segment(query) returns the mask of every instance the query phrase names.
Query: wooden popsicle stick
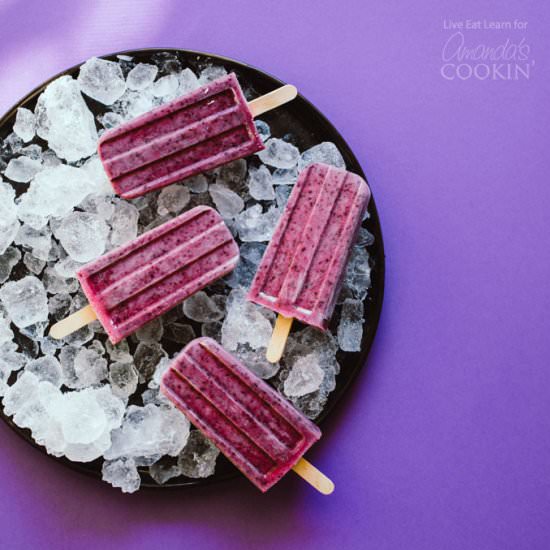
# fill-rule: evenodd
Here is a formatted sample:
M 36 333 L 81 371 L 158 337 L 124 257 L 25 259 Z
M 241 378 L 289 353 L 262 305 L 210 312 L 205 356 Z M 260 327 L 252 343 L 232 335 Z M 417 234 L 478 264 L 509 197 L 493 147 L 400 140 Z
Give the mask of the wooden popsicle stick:
M 50 328 L 49 336 L 56 339 L 61 339 L 82 327 L 97 319 L 96 314 L 91 305 L 88 305 L 55 324 Z
M 284 85 L 284 86 L 248 102 L 248 106 L 254 117 L 258 116 L 267 111 L 271 110 L 292 100 L 297 96 L 297 88 L 292 85 Z
M 279 314 L 277 317 L 274 328 L 266 353 L 266 357 L 269 362 L 274 363 L 279 361 L 283 353 L 290 330 L 294 319 L 290 317 L 285 317 Z
M 333 492 L 335 487 L 333 482 L 313 465 L 302 457 L 293 468 L 293 471 L 301 477 L 319 492 L 325 495 L 329 495 Z

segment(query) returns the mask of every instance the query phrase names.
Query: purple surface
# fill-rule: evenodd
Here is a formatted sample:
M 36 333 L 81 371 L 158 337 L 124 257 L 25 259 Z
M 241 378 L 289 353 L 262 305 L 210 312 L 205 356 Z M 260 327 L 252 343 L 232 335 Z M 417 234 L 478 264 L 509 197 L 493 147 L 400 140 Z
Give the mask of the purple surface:
M 144 492 L 128 496 L 50 461 L 1 424 L 0 483 L 0 545 L 4 548 L 185 548 L 262 548 L 483 549 L 546 549 L 550 547 L 550 456 L 549 219 L 550 76 L 548 66 L 550 7 L 544 2 L 456 2 L 332 1 L 231 2 L 158 0 L 149 2 L 130 0 L 85 2 L 0 0 L 0 110 L 4 111 L 37 84 L 57 72 L 92 55 L 128 48 L 168 45 L 225 54 L 256 65 L 299 87 L 339 128 L 364 166 L 380 211 L 387 253 L 387 294 L 379 332 L 367 368 L 324 428 L 324 437 L 307 456 L 334 479 L 337 491 L 329 498 L 318 495 L 291 475 L 264 496 L 244 479 L 196 490 Z M 454 31 L 444 28 L 444 19 L 456 21 L 466 18 L 527 21 L 527 30 L 463 30 L 469 45 L 525 41 L 529 46 L 530 79 L 513 80 L 445 80 L 440 73 L 443 46 Z

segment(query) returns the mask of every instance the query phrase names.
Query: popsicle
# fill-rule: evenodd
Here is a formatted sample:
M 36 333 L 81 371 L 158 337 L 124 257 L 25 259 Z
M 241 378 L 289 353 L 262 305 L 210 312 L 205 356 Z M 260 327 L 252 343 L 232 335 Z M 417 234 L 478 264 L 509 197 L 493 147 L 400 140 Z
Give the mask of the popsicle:
M 254 124 L 253 117 L 293 99 L 297 93 L 295 86 L 286 85 L 247 104 L 235 74 L 231 73 L 189 93 L 104 133 L 99 142 L 98 151 L 104 167 L 116 193 L 125 198 L 133 198 L 191 176 L 254 153 L 265 148 Z
M 279 314 L 267 353 L 268 361 L 277 362 L 282 354 L 293 318 L 325 331 L 334 309 L 350 252 L 370 197 L 370 191 L 365 181 L 356 174 L 317 162 L 302 171 L 295 185 L 250 287 L 247 299 L 275 311 Z
M 161 379 L 161 390 L 205 436 L 209 438 L 231 462 L 264 493 L 284 476 L 290 469 L 294 469 L 325 494 L 332 492 L 334 484 L 301 456 L 322 436 L 319 428 L 298 411 L 276 391 L 253 373 L 215 341 L 210 338 L 203 337 L 191 341 L 173 361 Z
M 198 206 L 143 234 L 133 241 L 114 250 L 82 267 L 76 274 L 90 305 L 52 326 L 50 335 L 55 338 L 61 338 L 97 318 L 106 330 L 112 343 L 116 343 L 143 325 L 167 311 L 191 295 L 234 269 L 239 257 L 238 247 L 229 230 L 217 212 L 210 207 Z

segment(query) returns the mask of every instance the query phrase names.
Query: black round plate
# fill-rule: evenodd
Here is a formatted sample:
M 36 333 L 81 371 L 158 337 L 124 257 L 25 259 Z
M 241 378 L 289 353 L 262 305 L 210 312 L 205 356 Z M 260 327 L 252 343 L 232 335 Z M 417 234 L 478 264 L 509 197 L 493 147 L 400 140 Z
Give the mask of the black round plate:
M 319 424 L 329 414 L 365 363 L 375 336 L 383 302 L 385 265 L 382 232 L 374 198 L 372 198 L 368 208 L 370 216 L 363 224 L 375 237 L 374 244 L 368 247 L 372 265 L 371 284 L 365 303 L 365 321 L 361 353 L 338 352 L 337 358 L 342 368 L 336 380 L 336 389 L 331 393 L 322 413 L 315 421 Z M 283 107 L 260 117 L 268 123 L 274 136 L 283 137 L 286 133 L 291 133 L 297 146 L 303 150 L 324 141 L 334 142 L 345 159 L 347 169 L 366 178 L 355 156 L 341 135 L 322 113 L 301 95 Z M 225 57 L 187 50 L 160 48 L 124 51 L 102 57 L 106 59 L 121 61 L 116 57 L 120 55 L 132 56 L 135 61 L 148 63 L 163 62 L 166 66 L 165 72 L 160 71 L 159 77 L 170 71 L 170 64 L 177 63 L 176 58 L 183 67 L 189 67 L 196 72 L 211 64 L 224 66 L 228 72 L 235 72 L 243 88 L 254 97 L 268 92 L 284 84 L 282 81 L 256 68 Z M 180 477 L 168 481 L 165 485 L 159 486 L 148 475 L 146 469 L 142 471 L 142 487 L 166 487 L 198 485 L 235 477 L 239 472 L 221 456 L 217 462 L 215 475 L 204 479 L 192 479 Z M 53 77 L 31 92 L 21 100 L 0 119 L 0 141 L 12 131 L 17 107 L 25 107 L 33 110 L 38 97 L 51 81 L 63 75 L 78 76 L 79 64 Z M 84 473 L 97 477 L 101 476 L 101 459 L 88 463 L 77 463 L 64 458 L 52 457 L 57 461 Z M 36 444 L 28 431 L 14 424 L 11 418 L 4 415 L 2 410 L 0 414 L 5 422 L 34 447 L 47 454 L 44 448 Z M 106 108 L 86 97 L 87 102 L 94 115 L 100 114 Z

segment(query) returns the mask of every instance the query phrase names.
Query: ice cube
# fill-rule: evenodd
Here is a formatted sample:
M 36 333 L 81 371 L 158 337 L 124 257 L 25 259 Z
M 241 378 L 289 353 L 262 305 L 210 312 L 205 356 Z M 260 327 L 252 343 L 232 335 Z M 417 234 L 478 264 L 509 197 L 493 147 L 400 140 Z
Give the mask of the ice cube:
M 12 416 L 27 402 L 33 399 L 38 389 L 39 380 L 35 375 L 29 372 L 23 372 L 18 378 L 14 384 L 6 388 L 3 400 L 3 411 L 5 415 Z
M 217 458 L 220 452 L 199 430 L 193 430 L 189 435 L 187 443 L 178 458 L 178 466 L 182 474 L 191 478 L 205 478 L 210 476 L 214 473 Z
M 159 362 L 155 368 L 153 375 L 151 379 L 148 384 L 148 388 L 152 389 L 156 389 L 160 387 L 160 382 L 163 375 L 169 367 L 171 362 L 169 358 L 163 357 Z
M 64 342 L 60 340 L 54 339 L 48 336 L 44 336 L 40 341 L 40 351 L 45 355 L 51 355 L 56 354 L 58 350 L 64 346 Z
M 268 379 L 276 375 L 280 368 L 279 363 L 272 363 L 267 360 L 265 356 L 266 352 L 266 349 L 260 348 L 257 350 L 251 350 L 244 346 L 239 346 L 236 352 L 237 357 L 242 361 L 244 365 L 261 378 Z
M 115 127 L 119 125 L 124 121 L 123 117 L 119 114 L 115 112 L 109 111 L 103 115 L 98 117 L 98 121 L 102 124 L 105 129 L 110 129 Z
M 62 162 L 59 158 L 55 153 L 55 152 L 49 149 L 44 152 L 42 156 L 43 164 L 44 167 L 52 167 L 60 165 Z
M 23 328 L 38 322 L 47 320 L 48 316 L 48 307 L 46 291 L 44 286 L 38 278 L 34 276 L 27 276 L 17 281 L 11 281 L 5 284 L 0 290 L 0 299 L 7 311 L 9 316 L 16 326 Z
M 259 119 L 255 119 L 254 123 L 257 131 L 260 136 L 261 140 L 264 142 L 268 139 L 270 138 L 271 134 L 270 128 L 268 124 L 264 121 Z
M 32 159 L 26 156 L 19 156 L 21 157 L 11 158 L 5 171 L 5 176 L 13 181 L 23 183 L 27 183 L 42 169 L 42 165 L 41 161 Z
M 149 473 L 152 478 L 160 485 L 165 484 L 169 480 L 182 474 L 181 473 L 180 469 L 177 465 L 173 464 L 169 464 L 162 462 L 157 462 L 149 467 Z
M 39 383 L 34 377 L 32 387 L 27 387 L 25 398 L 19 403 L 13 414 L 13 422 L 21 428 L 29 428 L 35 437 L 43 434 L 47 429 L 47 415 L 43 404 L 40 399 L 39 394 L 40 387 L 45 385 L 53 389 L 54 392 L 58 390 L 46 382 Z M 11 396 L 11 388 L 6 388 L 6 397 L 4 401 L 6 402 L 8 395 Z M 25 375 L 32 376 L 30 373 L 24 373 Z
M 90 349 L 96 352 L 101 355 L 105 355 L 106 350 L 103 344 L 99 340 L 95 340 L 90 344 L 89 349 Z
M 154 96 L 169 99 L 175 98 L 180 83 L 177 76 L 173 74 L 169 74 L 171 75 L 164 76 L 160 78 L 151 86 L 151 90 Z
M 369 252 L 364 248 L 356 246 L 352 248 L 351 256 L 348 262 L 341 291 L 339 296 L 338 303 L 342 303 L 347 298 L 353 298 L 362 301 L 366 298 L 371 282 L 370 276 L 371 272 L 371 268 L 369 264 Z
M 272 333 L 272 326 L 270 322 L 262 313 L 260 307 L 246 300 L 244 290 L 240 288 L 236 288 L 230 294 L 227 303 L 226 316 L 222 326 L 222 345 L 227 349 L 231 351 L 236 350 L 239 344 L 247 344 L 253 349 L 266 348 Z
M 59 393 L 58 389 L 50 383 L 45 381 L 39 382 L 37 378 L 29 372 L 25 372 L 18 380 L 14 386 L 20 386 L 20 381 L 26 380 L 26 388 L 19 387 L 17 393 L 24 391 L 25 397 L 17 405 L 13 419 L 14 423 L 23 428 L 29 428 L 36 442 L 40 444 L 45 445 L 49 452 L 60 455 L 64 447 L 64 442 L 58 424 L 50 418 L 46 407 Z
M 97 155 L 94 155 L 87 160 L 82 166 L 82 168 L 85 172 L 89 180 L 88 187 L 89 185 L 89 194 L 102 195 L 106 195 L 113 196 L 114 191 L 107 175 L 101 161 Z
M 21 107 L 17 109 L 16 120 L 13 127 L 14 132 L 25 142 L 28 142 L 32 140 L 36 131 L 36 119 L 34 113 L 28 109 Z
M 100 457 L 110 445 L 110 436 L 108 431 L 104 431 L 99 437 L 90 443 L 86 444 L 78 443 L 68 443 L 64 448 L 63 453 L 70 461 L 77 462 L 90 462 Z
M 250 286 L 266 248 L 265 244 L 253 242 L 248 243 L 244 242 L 240 247 L 240 258 L 236 268 L 225 279 L 226 283 L 232 288 L 242 287 L 247 288 Z
M 173 323 L 166 326 L 166 338 L 183 346 L 185 345 L 195 338 L 195 333 L 193 328 L 191 325 L 178 323 Z
M 52 233 L 48 226 L 38 230 L 29 225 L 22 224 L 15 239 L 15 243 L 21 245 L 27 249 L 31 249 L 32 255 L 41 260 L 48 261 L 50 252 L 52 245 Z
M 15 192 L 12 187 L 0 179 L 0 229 L 3 230 L 9 225 L 17 219 L 17 208 L 14 201 L 15 197 Z
M 366 228 L 360 227 L 356 241 L 354 246 L 362 247 L 371 246 L 375 240 L 374 236 Z
M 46 355 L 33 360 L 32 360 L 25 365 L 25 370 L 32 373 L 40 380 L 47 381 L 57 387 L 61 386 L 63 376 L 61 366 L 58 360 L 51 355 Z
M 94 324 L 99 322 L 96 321 L 77 330 L 64 337 L 62 341 L 67 344 L 75 346 L 81 346 L 86 343 L 91 341 L 94 337 L 94 330 L 93 328 Z
M 17 345 L 11 341 L 9 333 L 11 332 L 8 320 L 0 318 L 0 337 L 5 341 L 0 344 L 0 394 L 1 396 L 6 389 L 6 383 L 12 371 L 17 371 L 24 367 L 28 359 L 25 355 L 26 354 L 16 351 Z
M 73 212 L 63 219 L 60 226 L 54 233 L 71 258 L 76 261 L 85 263 L 97 258 L 104 253 L 105 249 L 107 236 L 109 231 L 105 222 L 100 216 L 84 212 Z
M 20 328 L 20 332 L 25 336 L 31 340 L 36 341 L 40 340 L 44 335 L 45 330 L 48 324 L 47 321 L 40 321 L 42 322 L 35 323 L 26 327 Z M 32 357 L 36 357 L 38 352 L 37 343 L 33 342 L 34 345 L 30 348 L 28 350 Z M 36 350 L 36 353 L 33 351 Z
M 14 422 L 16 419 L 30 429 L 33 437 L 38 444 L 46 447 L 47 452 L 56 456 L 61 456 L 66 448 L 66 444 L 59 423 L 53 420 L 50 416 L 48 410 L 49 405 L 60 393 L 59 389 L 47 381 L 42 381 L 38 383 L 35 394 L 30 399 L 26 401 L 14 417 Z
M 132 357 L 129 352 L 129 346 L 127 340 L 123 340 L 114 346 L 110 341 L 106 341 L 106 350 L 108 354 L 112 361 L 128 362 L 132 362 Z
M 197 175 L 189 178 L 183 181 L 183 184 L 193 193 L 205 193 L 208 189 L 208 181 L 202 173 Z
M 334 143 L 330 142 L 323 142 L 310 148 L 303 152 L 298 163 L 298 170 L 301 171 L 313 163 L 323 163 L 344 169 L 346 168 L 345 162 L 340 152 Z
M 148 389 L 143 392 L 141 397 L 144 406 L 151 404 L 162 406 L 172 406 L 169 400 L 161 393 L 160 393 L 158 388 L 153 389 Z
M 113 104 L 113 110 L 119 114 L 124 119 L 132 119 L 150 110 L 154 107 L 155 98 L 151 92 L 151 87 L 146 90 L 139 92 L 128 90 L 117 103 Z
M 10 246 L 14 239 L 19 229 L 20 223 L 17 221 L 4 225 L 0 220 L 0 254 L 4 253 L 6 249 Z
M 138 345 L 134 354 L 134 363 L 138 371 L 140 384 L 141 383 L 149 381 L 153 374 L 156 366 L 161 359 L 165 356 L 165 352 L 159 343 L 156 342 L 152 343 L 148 343 L 140 342 Z
M 209 296 L 203 291 L 198 291 L 183 302 L 183 313 L 190 319 L 201 323 L 217 321 L 223 318 L 223 312 Z
M 243 159 L 239 159 L 223 165 L 215 171 L 218 182 L 224 182 L 229 187 L 234 190 L 239 190 L 240 185 L 244 180 L 247 174 L 247 162 Z
M 48 301 L 49 307 L 49 313 L 54 319 L 58 321 L 63 319 L 68 316 L 71 303 L 71 296 L 66 293 L 59 293 L 50 297 Z
M 284 385 L 289 374 L 294 365 L 305 357 L 311 354 L 313 349 L 317 356 L 315 362 L 324 372 L 324 376 L 318 389 L 312 392 L 299 396 L 289 397 L 293 404 L 307 416 L 314 419 L 322 412 L 329 395 L 336 386 L 335 380 L 340 368 L 336 358 L 338 346 L 334 336 L 329 332 L 322 332 L 312 327 L 307 327 L 306 329 L 290 334 L 285 351 L 284 360 L 285 365 L 279 372 L 277 377 L 278 381 L 277 386 L 279 390 L 284 392 Z M 290 392 L 296 387 L 290 383 Z M 304 361 L 310 364 L 311 358 Z
M 38 99 L 35 111 L 37 122 L 37 134 L 48 142 L 49 147 L 60 157 L 70 162 L 74 162 L 91 155 L 96 151 L 98 137 L 93 115 L 82 98 L 77 82 L 69 76 L 62 76 L 50 83 Z M 60 178 L 64 177 L 60 174 Z
M 87 61 L 81 66 L 78 78 L 78 83 L 82 92 L 94 99 L 106 105 L 111 105 L 123 95 L 126 89 L 126 85 L 120 65 L 114 62 L 94 57 Z
M 279 210 L 284 210 L 289 198 L 292 191 L 292 187 L 285 185 L 277 186 L 275 191 L 276 199 L 276 203 Z
M 347 299 L 343 302 L 342 311 L 337 333 L 339 345 L 342 350 L 350 352 L 357 352 L 361 350 L 361 343 L 363 331 L 364 315 L 363 301 L 359 300 Z
M 54 264 L 54 268 L 55 272 L 62 278 L 74 278 L 78 269 L 84 264 L 75 261 L 71 258 L 67 257 Z
M 126 81 L 128 88 L 137 91 L 143 90 L 152 84 L 156 77 L 158 72 L 157 66 L 144 63 L 139 63 L 133 68 L 132 68 L 128 74 Z
M 0 346 L 3 346 L 3 344 L 12 340 L 14 335 L 10 327 L 10 320 L 3 317 L 0 317 Z
M 27 156 L 33 160 L 43 162 L 43 157 L 42 148 L 37 144 L 31 144 L 21 149 L 21 154 Z
M 110 430 L 117 428 L 121 425 L 125 410 L 125 402 L 119 397 L 114 394 L 111 387 L 107 385 L 105 385 L 95 388 L 86 390 L 93 394 L 104 413 L 107 420 L 107 429 Z
M 208 323 L 203 323 L 201 326 L 201 336 L 205 337 L 209 337 L 221 343 L 221 338 L 222 322 L 210 322 Z
M 275 197 L 272 181 L 272 177 L 270 171 L 263 165 L 258 168 L 251 167 L 249 170 L 249 178 L 248 182 L 250 195 L 257 200 L 273 200 Z
M 56 262 L 62 258 L 64 259 L 68 257 L 62 248 L 62 246 L 56 241 L 52 239 L 52 247 L 50 250 L 48 260 L 50 262 Z M 55 220 L 58 221 L 60 220 Z
M 93 442 L 102 436 L 107 427 L 107 419 L 104 410 L 99 404 L 94 391 L 87 389 L 76 391 L 60 394 L 49 405 L 48 409 L 53 419 L 60 423 L 63 435 L 67 443 L 82 444 L 88 444 Z
M 120 488 L 122 492 L 128 493 L 132 493 L 138 490 L 140 486 L 141 480 L 134 460 L 130 458 L 119 458 L 121 459 L 110 461 L 104 461 L 102 468 L 102 479 L 116 488 Z
M 17 213 L 18 217 L 35 229 L 40 229 L 45 226 L 50 217 L 63 218 L 72 211 L 74 207 L 81 203 L 85 197 L 94 191 L 94 184 L 85 169 L 64 165 L 60 165 L 52 168 L 47 168 L 38 173 L 32 181 L 27 192 L 21 196 L 18 206 Z
M 225 185 L 216 183 L 209 186 L 209 191 L 210 195 L 222 217 L 227 218 L 234 218 L 244 207 L 244 202 L 238 194 L 232 191 Z
M 0 284 L 4 283 L 9 278 L 13 268 L 19 261 L 21 258 L 21 252 L 15 247 L 8 247 L 3 254 L 0 254 Z
M 115 211 L 115 205 L 111 197 L 107 195 L 97 195 L 96 194 L 87 196 L 79 206 L 83 210 L 90 213 L 97 214 L 106 221 L 110 221 Z
M 121 427 L 112 432 L 112 445 L 103 455 L 110 460 L 125 456 L 130 457 L 138 457 L 144 459 L 161 456 L 167 454 L 175 457 L 181 450 L 187 441 L 189 434 L 189 423 L 183 414 L 173 407 L 160 407 L 151 403 L 143 407 L 131 405 L 127 408 Z
M 107 378 L 107 361 L 102 355 L 91 349 L 82 348 L 77 353 L 74 359 L 74 371 L 77 378 L 77 387 L 87 387 L 99 384 L 102 381 Z
M 20 152 L 24 145 L 23 140 L 13 131 L 0 141 L 0 152 L 2 156 L 6 157 L 11 155 L 20 153 Z
M 179 95 L 183 95 L 187 94 L 196 89 L 200 86 L 198 79 L 191 69 L 187 68 L 178 74 L 179 81 L 179 85 L 177 93 Z
M 128 202 L 124 201 L 118 201 L 115 205 L 115 210 L 111 220 L 112 231 L 110 237 L 111 245 L 117 247 L 127 243 L 136 238 L 138 230 L 138 223 L 139 213 L 136 207 Z
M 276 169 L 272 175 L 272 179 L 273 185 L 277 186 L 286 185 L 290 186 L 295 184 L 297 180 L 298 175 L 298 171 L 296 167 L 289 169 Z
M 300 357 L 293 365 L 284 383 L 284 391 L 287 396 L 292 397 L 299 397 L 313 392 L 318 390 L 324 378 L 324 371 L 319 365 L 319 358 L 318 353 L 314 352 L 307 355 Z
M 162 189 L 158 197 L 157 206 L 158 215 L 163 216 L 172 213 L 176 214 L 180 213 L 190 200 L 190 192 L 187 186 L 181 185 L 173 185 Z
M 161 318 L 157 318 L 141 326 L 136 332 L 136 336 L 140 341 L 148 343 L 155 342 L 159 342 L 163 336 L 164 330 L 162 320 Z
M 74 361 L 79 349 L 79 348 L 70 345 L 62 348 L 59 353 L 59 360 L 63 373 L 63 384 L 69 388 L 76 388 L 78 384 L 78 378 L 75 372 L 74 365 Z
M 270 138 L 265 143 L 265 149 L 257 153 L 256 153 L 262 162 L 270 166 L 277 168 L 289 169 L 295 167 L 300 157 L 300 151 L 292 144 L 278 138 Z
M 226 75 L 227 73 L 226 69 L 221 66 L 209 65 L 203 69 L 200 74 L 199 79 L 199 83 L 201 86 L 219 78 Z
M 116 361 L 109 366 L 109 380 L 111 384 L 113 393 L 119 397 L 126 398 L 133 394 L 137 388 L 138 382 L 138 373 L 135 367 L 132 363 L 127 363 Z
M 245 210 L 238 215 L 235 221 L 235 225 L 238 231 L 240 239 L 245 242 L 266 241 L 270 240 L 281 213 L 276 207 L 270 207 L 267 212 L 263 213 L 261 205 L 257 204 Z

